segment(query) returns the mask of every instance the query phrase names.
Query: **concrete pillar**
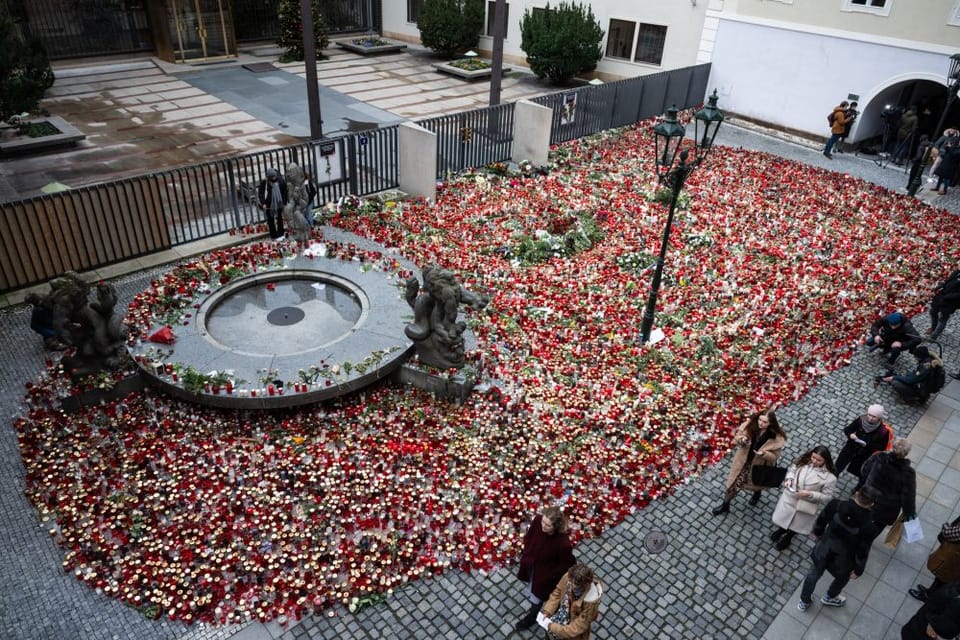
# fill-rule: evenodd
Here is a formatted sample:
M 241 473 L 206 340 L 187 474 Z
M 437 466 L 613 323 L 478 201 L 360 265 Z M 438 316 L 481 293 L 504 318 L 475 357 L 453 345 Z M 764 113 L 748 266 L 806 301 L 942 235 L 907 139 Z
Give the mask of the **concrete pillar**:
M 552 109 L 527 100 L 520 100 L 515 105 L 512 156 L 514 162 L 528 160 L 535 166 L 544 166 L 548 163 L 552 117 Z
M 423 197 L 429 200 L 434 200 L 436 195 L 437 165 L 437 138 L 436 134 L 413 123 L 405 122 L 399 125 L 399 165 L 398 170 L 400 190 L 413 197 Z

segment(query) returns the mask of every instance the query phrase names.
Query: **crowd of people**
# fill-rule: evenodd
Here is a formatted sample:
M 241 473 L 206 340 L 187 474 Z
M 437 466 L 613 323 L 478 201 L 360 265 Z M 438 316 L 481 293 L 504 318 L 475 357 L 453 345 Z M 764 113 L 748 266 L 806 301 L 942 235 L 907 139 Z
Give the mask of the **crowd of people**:
M 883 134 L 879 150 L 881 154 L 888 154 L 894 164 L 900 166 L 916 160 L 922 163 L 921 171 L 928 170 L 928 183 L 934 185 L 933 190 L 942 195 L 957 181 L 960 168 L 960 130 L 951 126 L 940 132 L 933 131 L 933 125 L 929 123 L 930 109 L 916 105 L 904 107 L 889 104 L 880 115 L 883 123 Z M 859 115 L 857 102 L 842 101 L 832 109 L 828 117 L 830 133 L 822 153 L 825 157 L 833 159 L 833 153 L 841 153 L 853 126 Z

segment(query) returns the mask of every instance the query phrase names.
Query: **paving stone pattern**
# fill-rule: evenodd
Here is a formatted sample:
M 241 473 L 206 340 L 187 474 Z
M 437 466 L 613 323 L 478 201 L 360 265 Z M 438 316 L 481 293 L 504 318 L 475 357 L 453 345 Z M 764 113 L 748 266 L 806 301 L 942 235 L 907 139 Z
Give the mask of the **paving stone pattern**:
M 768 493 L 756 508 L 741 495 L 727 516 L 716 518 L 708 510 L 718 502 L 728 460 L 599 537 L 579 544 L 576 555 L 595 568 L 607 587 L 595 638 L 762 638 L 799 583 L 812 542 L 798 537 L 788 552 L 775 552 L 767 538 L 776 495 Z M 513 567 L 470 575 L 455 572 L 403 586 L 382 603 L 353 615 L 340 608 L 305 620 L 286 630 L 275 624 L 220 628 L 147 621 L 138 612 L 94 591 L 60 570 L 63 555 L 41 528 L 36 513 L 24 498 L 24 473 L 12 427 L 0 429 L 0 510 L 0 532 L 5 544 L 0 559 L 0 633 L 6 639 L 152 640 L 157 639 L 259 639 L 474 638 L 507 637 L 524 606 L 521 585 L 513 578 Z M 807 396 L 779 411 L 790 437 L 784 459 L 790 459 L 814 444 L 823 443 L 837 450 L 839 429 L 873 400 L 884 402 L 899 435 L 906 435 L 923 415 L 923 409 L 896 405 L 889 389 L 874 390 L 871 380 L 880 367 L 875 354 L 858 354 L 850 365 L 825 377 Z M 29 310 L 22 307 L 0 311 L 4 356 L 0 365 L 0 407 L 8 423 L 19 413 L 24 381 L 36 376 L 45 357 L 40 342 L 28 328 Z M 842 156 L 832 162 L 812 150 L 730 126 L 721 133 L 725 144 L 759 149 L 818 165 L 847 170 L 892 188 L 901 187 L 901 173 L 860 158 Z M 122 302 L 127 301 L 150 281 L 153 272 L 141 272 L 116 282 Z M 943 336 L 944 357 L 952 371 L 958 360 L 960 329 L 955 319 Z M 667 533 L 671 544 L 659 555 L 644 550 L 643 537 L 655 529 Z M 818 617 L 808 633 L 835 638 L 837 622 Z M 918 572 L 904 569 L 903 590 Z M 899 562 L 876 553 L 872 563 Z M 532 639 L 542 635 L 532 630 L 515 636 Z M 926 316 L 916 318 L 917 328 L 926 329 Z M 852 484 L 848 475 L 840 485 L 847 492 Z M 956 200 L 943 200 L 956 213 Z M 871 601 L 866 604 L 882 610 L 883 603 Z M 870 622 L 867 607 L 859 620 Z

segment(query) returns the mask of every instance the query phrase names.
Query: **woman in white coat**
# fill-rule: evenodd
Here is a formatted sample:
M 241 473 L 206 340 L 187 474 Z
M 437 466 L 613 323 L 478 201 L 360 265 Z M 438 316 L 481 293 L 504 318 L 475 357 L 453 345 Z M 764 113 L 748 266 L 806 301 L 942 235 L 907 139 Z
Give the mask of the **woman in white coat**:
M 777 527 L 770 536 L 778 550 L 786 550 L 796 532 L 807 535 L 812 532 L 819 509 L 832 499 L 837 481 L 836 472 L 830 451 L 826 446 L 818 445 L 798 458 L 789 468 L 783 484 L 783 489 L 772 517 L 773 522 Z

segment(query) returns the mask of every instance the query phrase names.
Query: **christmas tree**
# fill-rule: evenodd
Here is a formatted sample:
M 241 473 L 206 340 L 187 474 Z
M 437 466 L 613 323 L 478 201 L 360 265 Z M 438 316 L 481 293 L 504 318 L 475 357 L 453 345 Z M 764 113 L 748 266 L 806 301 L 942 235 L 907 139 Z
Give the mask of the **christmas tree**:
M 285 53 L 280 58 L 280 62 L 300 61 L 304 60 L 303 27 L 301 19 L 301 11 L 300 0 L 281 0 L 278 7 L 280 31 L 278 45 L 286 49 Z M 325 59 L 322 50 L 328 46 L 329 42 L 326 24 L 320 10 L 320 0 L 311 0 L 316 52 L 317 59 Z

